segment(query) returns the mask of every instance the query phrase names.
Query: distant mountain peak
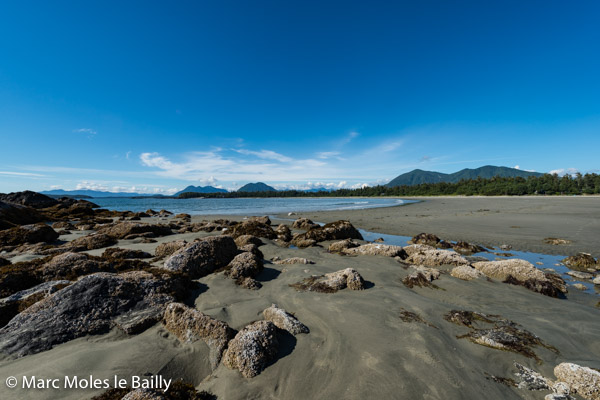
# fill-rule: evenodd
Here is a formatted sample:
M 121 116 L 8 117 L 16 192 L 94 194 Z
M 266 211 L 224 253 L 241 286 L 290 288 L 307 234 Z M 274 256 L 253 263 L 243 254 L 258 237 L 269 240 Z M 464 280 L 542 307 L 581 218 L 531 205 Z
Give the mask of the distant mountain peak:
M 521 177 L 526 178 L 530 176 L 540 176 L 544 174 L 507 167 L 486 165 L 478 168 L 472 169 L 466 168 L 462 170 L 449 174 L 433 171 L 425 171 L 420 169 L 416 169 L 407 173 L 400 175 L 389 182 L 386 186 L 390 187 L 407 185 L 408 186 L 429 183 L 429 184 L 445 182 L 450 183 L 456 183 L 463 179 L 467 180 L 480 178 L 489 179 L 497 176 L 502 177 Z
M 216 188 L 212 186 L 196 186 L 190 185 L 184 189 L 174 194 L 174 196 L 177 196 L 183 193 L 227 193 L 228 191 L 224 189 Z
M 245 185 L 238 189 L 238 192 L 258 192 L 273 191 L 277 191 L 276 189 L 262 182 L 259 182 L 255 183 L 249 183 Z

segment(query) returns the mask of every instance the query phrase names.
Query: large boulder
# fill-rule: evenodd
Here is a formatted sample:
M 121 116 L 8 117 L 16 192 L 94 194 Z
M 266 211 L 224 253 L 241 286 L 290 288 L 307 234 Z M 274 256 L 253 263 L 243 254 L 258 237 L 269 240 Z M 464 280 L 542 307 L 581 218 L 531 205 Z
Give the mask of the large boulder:
M 55 230 L 46 224 L 34 224 L 32 225 L 26 225 L 14 227 L 6 230 L 0 231 L 0 246 L 20 245 L 26 243 L 38 243 L 42 242 L 49 243 L 54 242 L 59 236 Z
M 9 204 L 0 200 L 0 229 L 7 229 L 16 225 L 34 224 L 35 223 L 42 222 L 46 219 L 42 215 L 32 208 L 19 205 Z
M 229 369 L 238 369 L 244 377 L 249 378 L 255 377 L 262 372 L 269 362 L 273 360 L 277 356 L 279 343 L 276 334 L 276 327 L 271 321 L 257 321 L 247 326 L 236 335 L 228 344 L 228 348 L 223 357 L 223 362 Z
M 480 278 L 485 277 L 485 274 L 478 270 L 468 265 L 461 265 L 452 269 L 450 273 L 453 277 L 464 280 L 468 281 Z
M 41 208 L 45 208 L 53 206 L 59 203 L 57 200 L 42 194 L 36 192 L 30 191 L 24 191 L 22 192 L 17 192 L 6 194 L 0 194 L 0 200 L 9 203 L 21 205 L 30 207 L 38 209 Z
M 211 236 L 192 243 L 171 255 L 164 263 L 163 268 L 168 270 L 186 273 L 195 278 L 207 275 L 220 268 L 227 266 L 239 252 L 234 240 L 231 236 Z
M 272 306 L 268 308 L 263 311 L 263 316 L 265 320 L 270 321 L 278 328 L 286 331 L 294 335 L 302 333 L 309 333 L 309 329 L 303 324 L 293 315 L 289 313 L 285 310 L 276 306 L 276 304 L 272 304 Z
M 108 259 L 141 259 L 152 258 L 152 255 L 150 253 L 139 250 L 130 249 L 114 248 L 108 248 L 103 252 L 102 257 Z
M 251 235 L 242 235 L 237 237 L 236 236 L 235 241 L 236 245 L 240 248 L 245 246 L 249 244 L 253 244 L 257 246 L 261 246 L 265 244 L 258 237 Z
M 307 218 L 299 218 L 293 222 L 292 227 L 294 229 L 299 229 L 308 230 L 319 227 L 319 224 L 314 223 L 313 221 Z
M 504 281 L 510 276 L 524 282 L 529 279 L 534 279 L 543 281 L 547 280 L 544 272 L 525 260 L 517 259 L 509 259 L 507 260 L 477 262 L 473 263 L 473 267 L 480 271 L 490 278 L 498 279 Z
M 229 327 L 226 323 L 215 319 L 197 310 L 184 305 L 180 303 L 171 303 L 167 305 L 164 313 L 163 322 L 166 328 L 178 337 L 182 342 L 191 342 L 199 340 L 203 340 L 208 346 L 210 350 L 210 363 L 213 370 L 217 367 L 228 342 L 234 337 L 235 331 Z
M 567 383 L 571 389 L 584 398 L 591 400 L 600 400 L 600 372 L 590 368 L 571 363 L 562 363 L 554 368 L 554 373 L 558 380 Z
M 158 320 L 162 313 L 165 305 L 173 301 L 172 297 L 163 293 L 165 285 L 148 273 L 137 271 L 118 275 L 110 273 L 97 273 L 83 277 L 73 284 L 55 293 L 51 296 L 35 304 L 16 316 L 4 327 L 0 330 L 0 352 L 16 357 L 20 357 L 51 349 L 54 346 L 82 336 L 107 332 L 111 327 L 116 325 L 116 320 L 119 316 L 143 313 L 147 316 L 145 320 Z
M 159 258 L 163 258 L 169 256 L 188 245 L 188 243 L 184 240 L 178 240 L 176 241 L 162 243 L 157 246 L 155 250 L 155 257 Z
M 84 253 L 67 252 L 55 256 L 36 270 L 36 274 L 38 278 L 44 281 L 58 279 L 64 279 L 73 280 L 80 276 L 102 271 L 106 271 L 109 267 L 107 263 L 96 259 Z
M 359 231 L 348 221 L 344 220 L 340 220 L 335 222 L 329 223 L 323 226 L 319 226 L 311 229 L 304 233 L 294 236 L 292 243 L 299 247 L 304 247 L 300 245 L 307 241 L 313 240 L 319 242 L 330 240 L 355 239 L 363 240 L 363 238 Z
M 156 224 L 147 224 L 131 222 L 120 222 L 100 229 L 98 232 L 117 239 L 132 239 L 136 237 L 154 237 L 171 235 L 173 233 L 171 229 L 168 225 Z

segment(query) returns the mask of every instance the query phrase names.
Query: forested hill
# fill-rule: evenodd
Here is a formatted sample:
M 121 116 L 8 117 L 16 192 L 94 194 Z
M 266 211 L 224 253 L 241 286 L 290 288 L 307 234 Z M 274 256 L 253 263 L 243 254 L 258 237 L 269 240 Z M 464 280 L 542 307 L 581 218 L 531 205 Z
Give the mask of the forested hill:
M 488 165 L 474 169 L 464 169 L 451 174 L 432 171 L 427 171 L 416 169 L 410 172 L 400 175 L 389 182 L 386 186 L 390 187 L 408 185 L 415 185 L 429 183 L 439 183 L 443 182 L 452 183 L 456 183 L 462 180 L 467 180 L 480 178 L 489 179 L 495 177 L 521 177 L 526 178 L 532 176 L 542 176 L 542 173 L 526 171 L 514 168 L 493 166 Z

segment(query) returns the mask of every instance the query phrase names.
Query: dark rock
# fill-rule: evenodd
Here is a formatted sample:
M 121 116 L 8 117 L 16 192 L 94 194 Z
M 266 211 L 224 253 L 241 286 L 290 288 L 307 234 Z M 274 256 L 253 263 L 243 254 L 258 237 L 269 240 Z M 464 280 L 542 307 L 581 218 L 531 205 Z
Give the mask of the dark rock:
M 72 223 L 64 221 L 60 221 L 52 224 L 52 228 L 56 229 L 75 230 L 76 228 Z
M 293 222 L 292 227 L 294 229 L 299 229 L 308 230 L 319 227 L 319 224 L 314 223 L 313 221 L 307 218 L 299 218 Z
M 572 269 L 588 272 L 588 269 L 596 269 L 597 265 L 597 260 L 588 253 L 579 253 L 579 254 L 565 258 L 562 262 L 567 266 Z
M 478 245 L 477 245 L 462 241 L 459 241 L 454 244 L 452 244 L 452 247 L 456 252 L 467 255 L 471 255 L 476 253 L 485 252 L 488 250 L 484 248 Z
M 36 243 L 43 242 L 50 243 L 55 241 L 59 236 L 57 232 L 49 226 L 45 224 L 36 224 L 32 225 L 26 225 L 14 227 L 6 230 L 0 231 L 0 246 L 13 245 L 18 245 L 26 243 Z
M 52 198 L 42 194 L 36 192 L 30 191 L 25 191 L 21 192 L 18 192 L 6 194 L 0 194 L 0 200 L 9 203 L 21 205 L 31 207 L 37 209 L 41 208 L 45 208 L 53 206 L 59 203 L 58 201 Z
M 171 255 L 189 244 L 184 240 L 177 240 L 177 241 L 162 243 L 157 246 L 155 250 L 155 257 L 159 258 L 163 258 Z
M 85 276 L 73 284 L 57 292 L 51 296 L 35 304 L 12 319 L 4 328 L 0 329 L 0 352 L 19 357 L 51 349 L 54 346 L 82 336 L 107 332 L 113 326 L 117 317 L 131 311 L 147 312 L 148 308 L 154 308 L 159 314 L 165 305 L 173 300 L 170 296 L 162 294 L 163 284 L 148 273 L 136 271 L 119 275 L 107 273 L 101 273 Z
M 293 244 L 299 247 L 306 247 L 304 246 L 306 240 L 312 240 L 319 242 L 330 240 L 353 239 L 364 240 L 359 231 L 348 221 L 341 220 L 327 224 L 322 227 L 321 226 L 313 228 L 306 232 L 295 236 L 292 241 Z
M 70 242 L 65 244 L 64 247 L 76 249 L 86 250 L 90 250 L 102 248 L 111 246 L 117 244 L 117 240 L 114 238 L 105 234 L 99 233 L 88 235 L 74 240 Z
M 232 237 L 228 236 L 212 236 L 204 238 L 197 242 L 193 243 L 171 255 L 164 263 L 163 268 L 172 271 L 178 271 L 186 273 L 195 278 L 207 275 L 215 270 L 226 266 L 238 253 L 237 247 Z
M 148 237 L 147 234 L 153 235 L 157 237 L 171 235 L 173 233 L 170 227 L 166 225 L 156 224 L 147 224 L 127 222 L 122 222 L 107 226 L 97 231 L 117 239 L 127 239 L 125 238 L 133 239 L 134 237 Z
M 244 278 L 248 277 L 253 278 L 257 276 L 263 269 L 263 262 L 258 256 L 250 252 L 244 252 L 232 258 L 234 259 L 227 265 L 225 273 L 226 276 L 240 281 Z
M 251 235 L 242 235 L 235 238 L 235 242 L 238 247 L 242 247 L 247 245 L 249 244 L 253 244 L 257 246 L 261 246 L 265 244 L 258 237 Z
M 103 258 L 111 259 L 139 259 L 152 258 L 152 254 L 139 250 L 126 249 L 116 248 L 109 248 L 104 251 L 102 255 Z
M 270 225 L 264 223 L 258 220 L 250 219 L 239 223 L 233 226 L 224 233 L 228 234 L 234 238 L 237 238 L 243 235 L 252 235 L 257 237 L 261 237 L 269 239 L 273 239 L 277 238 L 277 235 Z
M 0 257 L 0 267 L 8 265 L 12 264 L 10 263 L 12 262 L 4 258 Z
M 105 261 L 100 261 L 96 258 L 83 253 L 78 253 L 68 252 L 53 257 L 41 266 L 36 269 L 36 275 L 40 280 L 44 281 L 60 279 L 64 279 L 73 280 L 81 276 L 97 272 L 109 270 L 110 266 Z
M 420 233 L 411 239 L 410 243 L 415 244 L 421 244 L 439 248 L 447 249 L 453 246 L 451 244 L 442 240 L 434 234 L 424 233 Z

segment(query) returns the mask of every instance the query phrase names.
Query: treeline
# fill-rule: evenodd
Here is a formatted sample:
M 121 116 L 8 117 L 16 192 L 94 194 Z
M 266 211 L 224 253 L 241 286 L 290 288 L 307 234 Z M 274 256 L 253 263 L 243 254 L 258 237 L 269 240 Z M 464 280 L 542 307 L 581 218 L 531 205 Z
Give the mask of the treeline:
M 479 178 L 468 180 L 462 180 L 456 183 L 439 183 L 392 187 L 380 186 L 369 187 L 358 189 L 341 189 L 329 192 L 309 192 L 293 190 L 284 191 L 212 193 L 183 193 L 177 198 L 232 198 L 255 197 L 345 197 L 400 196 L 407 197 L 411 196 L 474 195 L 494 196 L 503 195 L 569 195 L 600 194 L 600 174 L 591 174 L 571 176 L 567 175 L 560 177 L 555 174 L 546 174 L 539 177 L 514 177 L 510 178 L 496 177 L 488 179 Z

